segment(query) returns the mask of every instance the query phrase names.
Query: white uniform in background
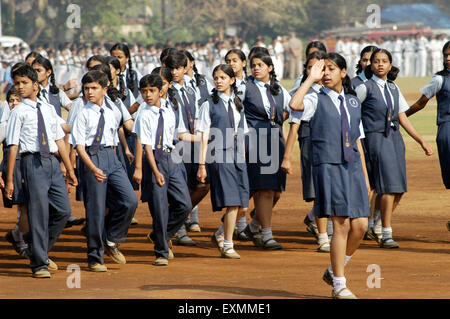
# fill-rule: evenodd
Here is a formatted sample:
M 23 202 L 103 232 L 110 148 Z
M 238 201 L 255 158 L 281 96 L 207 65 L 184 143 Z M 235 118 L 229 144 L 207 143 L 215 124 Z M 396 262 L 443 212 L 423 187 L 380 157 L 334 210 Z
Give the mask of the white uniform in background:
M 423 77 L 426 76 L 427 72 L 427 51 L 426 49 L 428 40 L 423 36 L 420 37 L 420 38 L 416 40 L 416 58 L 415 62 L 416 66 L 415 72 L 415 76 L 419 77 Z
M 442 52 L 442 47 L 440 41 L 436 39 L 432 39 L 428 44 L 431 60 L 431 74 L 434 74 L 442 69 L 442 58 L 441 60 Z
M 398 67 L 400 70 L 399 76 L 404 76 L 403 59 L 402 49 L 403 47 L 403 41 L 399 39 L 398 39 L 392 43 L 392 52 L 391 50 L 393 57 L 393 65 Z
M 404 42 L 404 54 L 403 59 L 404 71 L 403 75 L 407 77 L 414 76 L 415 72 L 415 41 L 412 39 L 406 39 Z
M 360 46 L 358 42 L 354 41 L 351 42 L 351 52 L 352 56 L 351 63 L 348 67 L 348 68 L 350 71 L 350 76 L 352 79 L 355 75 L 356 77 L 356 69 L 355 67 L 359 60 L 359 56 L 360 52 L 359 48 Z

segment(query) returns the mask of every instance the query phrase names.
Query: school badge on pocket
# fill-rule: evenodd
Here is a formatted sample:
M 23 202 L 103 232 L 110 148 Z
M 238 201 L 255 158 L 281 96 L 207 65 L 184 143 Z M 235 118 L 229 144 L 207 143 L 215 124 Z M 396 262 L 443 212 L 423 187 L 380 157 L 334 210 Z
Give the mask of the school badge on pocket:
M 392 90 L 396 90 L 396 85 L 393 83 L 388 83 L 390 89 Z
M 358 107 L 359 103 L 358 102 L 355 98 L 351 98 L 350 97 L 349 102 L 352 107 Z
M 194 90 L 190 87 L 187 87 L 187 93 L 191 95 L 195 95 L 195 94 Z

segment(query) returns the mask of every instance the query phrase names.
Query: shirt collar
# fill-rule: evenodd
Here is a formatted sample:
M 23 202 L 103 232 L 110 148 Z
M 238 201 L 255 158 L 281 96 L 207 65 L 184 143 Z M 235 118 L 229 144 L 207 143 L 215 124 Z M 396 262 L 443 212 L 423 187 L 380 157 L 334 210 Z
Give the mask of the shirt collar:
M 367 81 L 367 78 L 364 71 L 363 71 L 357 75 L 359 76 L 361 80 L 366 81 Z
M 258 80 L 254 79 L 254 83 L 258 86 L 262 88 L 263 87 L 265 87 L 266 83 L 263 82 Z M 269 84 L 268 82 L 267 84 Z
M 160 100 L 161 106 L 160 108 L 156 107 L 158 106 L 150 105 L 146 103 L 146 107 L 148 107 L 150 111 L 151 111 L 155 114 L 159 114 L 160 110 L 164 113 L 168 110 L 166 102 L 166 100 L 161 98 Z
M 373 80 L 379 85 L 380 85 L 383 89 L 386 83 L 386 81 L 381 79 L 374 74 L 372 77 Z
M 100 113 L 100 109 L 103 108 L 105 111 L 107 108 L 105 102 L 105 98 L 102 103 L 102 106 L 101 107 L 96 104 L 89 101 L 87 102 L 86 107 L 90 107 L 91 108 L 97 112 Z
M 233 94 L 230 96 L 227 95 L 227 94 L 220 92 L 218 92 L 218 96 L 222 99 L 225 105 L 227 105 L 230 99 L 233 99 L 234 94 Z
M 177 82 L 173 82 L 173 87 L 179 91 L 183 86 L 182 86 Z
M 48 83 L 46 87 L 44 87 L 41 85 L 39 85 L 42 91 L 44 88 L 48 94 L 50 92 L 49 88 L 50 86 Z
M 37 106 L 37 102 L 38 104 L 37 100 L 36 102 L 31 100 L 32 99 L 24 98 L 26 99 L 22 99 L 22 103 L 23 103 L 34 108 L 38 107 Z
M 185 83 L 190 83 L 190 81 L 194 78 L 192 78 L 186 74 L 184 75 L 185 81 Z
M 311 87 L 315 92 L 319 92 L 322 87 L 322 86 L 316 83 L 313 83 Z
M 342 89 L 340 93 L 337 93 L 337 92 L 326 87 L 323 88 L 323 89 L 326 94 L 335 100 L 338 100 L 339 95 L 340 96 L 344 97 L 344 101 L 345 99 L 344 90 Z

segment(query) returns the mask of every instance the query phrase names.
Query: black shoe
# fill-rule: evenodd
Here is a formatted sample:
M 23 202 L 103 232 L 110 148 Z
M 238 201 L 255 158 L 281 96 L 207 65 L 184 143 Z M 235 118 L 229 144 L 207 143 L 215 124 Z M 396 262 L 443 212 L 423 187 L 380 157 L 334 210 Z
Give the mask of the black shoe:
M 248 238 L 252 240 L 254 245 L 257 247 L 263 247 L 264 245 L 262 241 L 262 236 L 259 232 L 253 233 L 251 230 L 249 225 L 247 225 L 243 232 L 247 235 Z
M 14 249 L 17 253 L 20 253 L 21 250 L 19 246 L 19 241 L 16 241 L 13 236 L 12 234 L 12 230 L 9 230 L 6 235 L 5 237 L 8 242 L 11 243 Z
M 85 221 L 87 219 L 83 218 L 76 218 L 78 219 L 69 220 L 67 221 L 65 227 L 63 228 L 69 228 L 75 225 L 82 225 Z

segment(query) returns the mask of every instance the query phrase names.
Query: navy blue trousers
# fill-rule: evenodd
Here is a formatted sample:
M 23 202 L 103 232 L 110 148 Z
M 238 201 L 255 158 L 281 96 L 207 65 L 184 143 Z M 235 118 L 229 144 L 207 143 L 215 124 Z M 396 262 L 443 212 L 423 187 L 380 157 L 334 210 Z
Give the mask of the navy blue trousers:
M 48 158 L 42 157 L 38 154 L 23 155 L 21 161 L 22 175 L 24 182 L 24 188 L 28 206 L 29 235 L 31 239 L 30 246 L 31 257 L 30 258 L 30 265 L 33 272 L 43 269 L 47 269 L 48 265 L 48 254 L 59 237 L 63 230 L 67 220 L 71 214 L 70 202 L 64 178 L 61 170 L 59 161 L 52 155 Z
M 163 157 L 159 163 L 157 163 L 158 169 L 165 179 L 165 184 L 161 187 L 157 185 L 155 177 L 151 172 L 151 182 L 148 183 L 148 203 L 151 215 L 153 219 L 153 231 L 152 238 L 155 243 L 155 254 L 157 258 L 160 257 L 168 258 L 168 242 L 175 234 L 183 224 L 192 209 L 191 199 L 189 194 L 189 190 L 181 169 L 181 165 L 173 163 L 170 154 L 164 153 Z
M 101 169 L 107 177 L 102 183 L 98 182 L 90 170 L 83 164 L 83 196 L 86 213 L 87 244 L 88 252 L 88 263 L 95 262 L 104 264 L 104 245 L 105 239 L 115 243 L 120 243 L 125 241 L 131 221 L 135 213 L 138 203 L 137 198 L 124 169 L 116 154 L 112 148 L 101 148 L 98 153 L 90 157 L 95 166 Z M 105 207 L 109 208 L 108 214 L 105 218 Z

